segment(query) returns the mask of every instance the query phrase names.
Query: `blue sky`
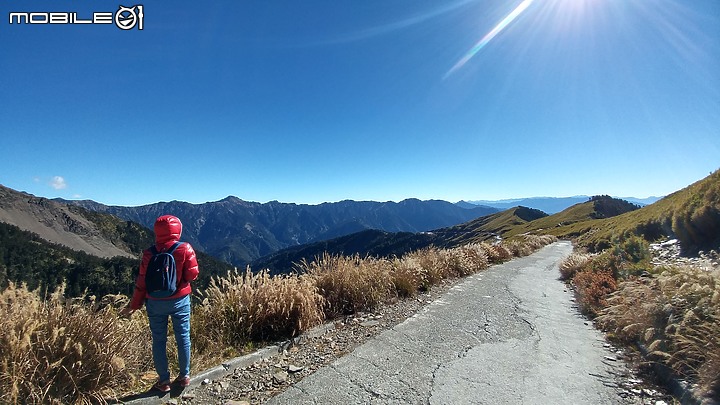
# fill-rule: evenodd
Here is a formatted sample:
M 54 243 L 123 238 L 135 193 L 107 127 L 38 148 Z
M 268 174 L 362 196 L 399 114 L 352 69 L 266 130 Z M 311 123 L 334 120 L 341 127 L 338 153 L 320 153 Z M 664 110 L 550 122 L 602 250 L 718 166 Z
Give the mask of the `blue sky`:
M 112 205 L 136 205 L 173 200 L 201 203 L 234 195 L 246 200 L 316 203 L 346 199 L 396 201 L 406 198 L 464 200 L 604 194 L 641 197 L 669 194 L 720 169 L 720 5 L 717 0 L 447 0 L 398 0 L 143 2 L 143 29 L 122 30 L 113 25 L 9 24 L 10 12 L 76 12 L 80 20 L 96 12 L 116 12 L 120 3 L 109 1 L 56 1 L 13 0 L 0 3 L 0 123 L 0 184 L 40 196 L 90 199 Z

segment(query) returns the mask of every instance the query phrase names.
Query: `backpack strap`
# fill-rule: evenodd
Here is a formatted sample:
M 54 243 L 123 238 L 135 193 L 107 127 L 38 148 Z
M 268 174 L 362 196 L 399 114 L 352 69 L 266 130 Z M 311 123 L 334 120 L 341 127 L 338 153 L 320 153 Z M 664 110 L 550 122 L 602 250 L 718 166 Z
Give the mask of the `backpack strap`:
M 183 242 L 177 242 L 173 244 L 173 246 L 166 252 L 172 254 L 179 246 L 183 244 Z
M 176 242 L 164 253 L 168 253 L 172 254 L 177 248 L 178 247 L 184 243 L 185 242 Z M 153 255 L 155 255 L 160 253 L 157 249 L 156 245 L 152 245 L 149 250 L 150 250 Z

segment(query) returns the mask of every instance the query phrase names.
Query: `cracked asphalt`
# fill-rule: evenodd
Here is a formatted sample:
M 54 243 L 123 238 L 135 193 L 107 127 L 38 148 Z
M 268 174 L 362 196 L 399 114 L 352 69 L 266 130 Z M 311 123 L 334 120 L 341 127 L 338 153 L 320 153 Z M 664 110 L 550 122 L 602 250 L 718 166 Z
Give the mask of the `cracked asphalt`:
M 573 250 L 570 242 L 557 242 L 530 256 L 499 265 L 468 278 L 406 321 L 378 335 L 349 354 L 318 370 L 267 402 L 271 404 L 460 404 L 626 404 L 610 382 L 614 376 L 622 374 L 623 363 L 606 361 L 616 355 L 606 348 L 604 338 L 575 309 L 572 294 L 558 278 L 558 264 Z

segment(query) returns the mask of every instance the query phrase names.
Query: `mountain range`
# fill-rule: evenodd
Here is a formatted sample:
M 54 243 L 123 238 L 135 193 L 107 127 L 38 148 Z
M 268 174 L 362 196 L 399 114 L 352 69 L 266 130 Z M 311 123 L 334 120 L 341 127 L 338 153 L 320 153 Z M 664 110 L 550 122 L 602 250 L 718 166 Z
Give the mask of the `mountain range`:
M 272 202 L 264 203 L 250 202 L 231 196 L 219 201 L 197 204 L 175 201 L 134 207 L 108 206 L 92 201 L 54 200 L 63 204 L 79 206 L 92 211 L 105 213 L 152 228 L 154 220 L 160 215 L 173 214 L 183 221 L 183 239 L 191 243 L 195 248 L 241 268 L 254 260 L 282 249 L 330 239 L 369 229 L 391 232 L 419 232 L 454 225 L 497 212 L 496 208 L 477 206 L 467 209 L 445 201 L 409 199 L 398 202 L 346 201 L 313 205 Z
M 338 255 L 380 256 L 378 257 L 401 256 L 408 252 L 432 246 L 441 247 L 453 247 L 465 244 L 489 241 L 493 243 L 506 238 L 529 233 L 544 233 L 576 223 L 614 217 L 640 209 L 639 205 L 607 196 L 595 196 L 553 215 L 549 215 L 542 211 L 532 208 L 519 206 L 469 221 L 465 223 L 421 233 L 393 233 L 370 230 L 330 240 L 284 249 L 255 261 L 250 265 L 253 270 L 268 269 L 272 273 L 285 273 L 293 270 L 296 264 L 303 260 L 309 261 L 325 252 Z
M 243 201 L 233 196 L 213 203 L 193 204 L 178 202 L 160 203 L 137 207 L 113 207 L 90 201 L 50 200 L 0 186 L 0 288 L 10 282 L 26 282 L 32 288 L 52 289 L 66 282 L 69 296 L 87 291 L 100 294 L 123 292 L 132 283 L 141 251 L 152 243 L 152 223 L 157 216 L 168 213 L 181 217 L 185 226 L 183 239 L 195 244 L 203 271 L 197 287 L 207 286 L 211 277 L 224 274 L 232 268 L 226 262 L 250 263 L 254 271 L 268 267 L 275 273 L 291 271 L 295 262 L 312 259 L 323 252 L 346 255 L 399 256 L 407 252 L 429 246 L 452 247 L 467 243 L 510 239 L 528 234 L 550 234 L 569 239 L 591 251 L 598 251 L 612 245 L 617 238 L 632 234 L 642 235 L 647 239 L 678 238 L 685 253 L 720 248 L 720 170 L 709 176 L 652 204 L 644 206 L 605 196 L 592 197 L 552 215 L 531 207 L 518 206 L 502 211 L 486 207 L 467 208 L 447 202 L 410 200 L 394 203 L 344 201 L 313 206 L 272 202 L 264 204 Z

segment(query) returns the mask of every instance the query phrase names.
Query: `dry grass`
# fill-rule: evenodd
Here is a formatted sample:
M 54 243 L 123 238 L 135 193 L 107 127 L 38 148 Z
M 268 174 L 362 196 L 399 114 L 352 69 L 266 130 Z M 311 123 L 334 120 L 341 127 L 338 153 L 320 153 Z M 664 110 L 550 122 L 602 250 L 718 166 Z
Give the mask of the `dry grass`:
M 576 274 L 587 266 L 592 258 L 592 256 L 587 254 L 577 253 L 573 253 L 569 256 L 561 263 L 559 268 L 561 276 L 560 279 L 563 280 L 569 280 L 573 278 Z
M 203 304 L 195 307 L 192 320 L 193 344 L 200 353 L 211 352 L 220 348 L 242 348 L 249 342 L 291 337 L 320 323 L 324 318 L 322 311 L 324 300 L 319 294 L 313 280 L 305 276 L 284 276 L 272 277 L 265 271 L 255 274 L 248 270 L 243 274 L 236 271 L 230 273 L 225 277 L 213 278 L 210 287 L 202 293 Z
M 489 261 L 493 264 L 497 264 L 502 263 L 512 258 L 513 256 L 512 252 L 505 246 L 501 244 L 490 245 L 486 244 L 487 248 L 487 252 Z
M 326 253 L 312 262 L 303 261 L 299 266 L 300 271 L 304 273 L 313 281 L 319 292 L 325 299 L 324 314 L 328 319 L 338 315 L 349 314 L 361 311 L 371 311 L 396 296 L 396 290 L 390 273 L 391 263 L 385 259 L 367 258 L 362 258 L 357 255 L 351 257 L 335 256 Z
M 493 247 L 484 243 L 474 243 L 451 249 L 440 249 L 431 247 L 407 254 L 401 259 L 393 259 L 391 273 L 396 289 L 397 295 L 402 297 L 413 296 L 419 291 L 427 291 L 434 285 L 446 279 L 463 277 L 487 268 L 489 264 L 489 251 Z
M 400 258 L 388 259 L 333 256 L 326 254 L 311 262 L 304 262 L 299 265 L 302 274 L 272 277 L 265 271 L 255 274 L 249 271 L 241 274 L 236 271 L 212 280 L 210 287 L 198 294 L 202 303 L 193 305 L 191 320 L 193 371 L 263 342 L 294 336 L 340 314 L 372 310 L 399 297 L 409 297 L 446 279 L 466 276 L 512 257 L 512 250 L 524 254 L 554 240 L 545 238 L 526 238 L 527 248 L 518 243 L 511 249 L 503 245 L 473 244 L 451 249 L 427 248 Z M 102 403 L 105 399 L 128 393 L 114 391 L 117 387 L 146 388 L 138 377 L 152 368 L 150 336 L 144 312 L 130 320 L 119 319 L 115 308 L 124 302 L 116 297 L 106 297 L 97 304 L 93 299 L 64 301 L 60 291 L 44 299 L 37 293 L 11 284 L 0 296 L 0 314 L 4 329 L 0 337 L 0 403 Z M 169 358 L 176 356 L 172 335 L 169 340 Z
M 391 267 L 390 272 L 397 294 L 400 298 L 414 297 L 418 291 L 425 289 L 429 286 L 424 272 L 418 261 L 407 256 L 401 259 L 395 257 L 390 263 Z
M 659 268 L 655 277 L 634 278 L 620 284 L 617 291 L 608 298 L 606 307 L 597 319 L 598 325 L 608 332 L 610 337 L 631 344 L 638 343 L 646 346 L 651 355 L 650 360 L 661 362 L 682 376 L 698 383 L 703 392 L 716 396 L 720 395 L 720 313 L 720 271 L 710 272 L 692 268 Z
M 84 304 L 79 300 L 65 302 L 62 298 L 62 291 L 58 291 L 46 300 L 42 300 L 38 292 L 11 285 L 0 294 L 0 317 L 3 321 L 3 332 L 0 336 L 0 389 L 3 403 L 89 403 L 99 401 L 112 392 L 112 387 L 132 385 L 138 372 L 151 362 L 148 341 L 147 327 L 138 322 L 118 320 L 115 310 L 110 306 L 100 309 L 92 302 Z

